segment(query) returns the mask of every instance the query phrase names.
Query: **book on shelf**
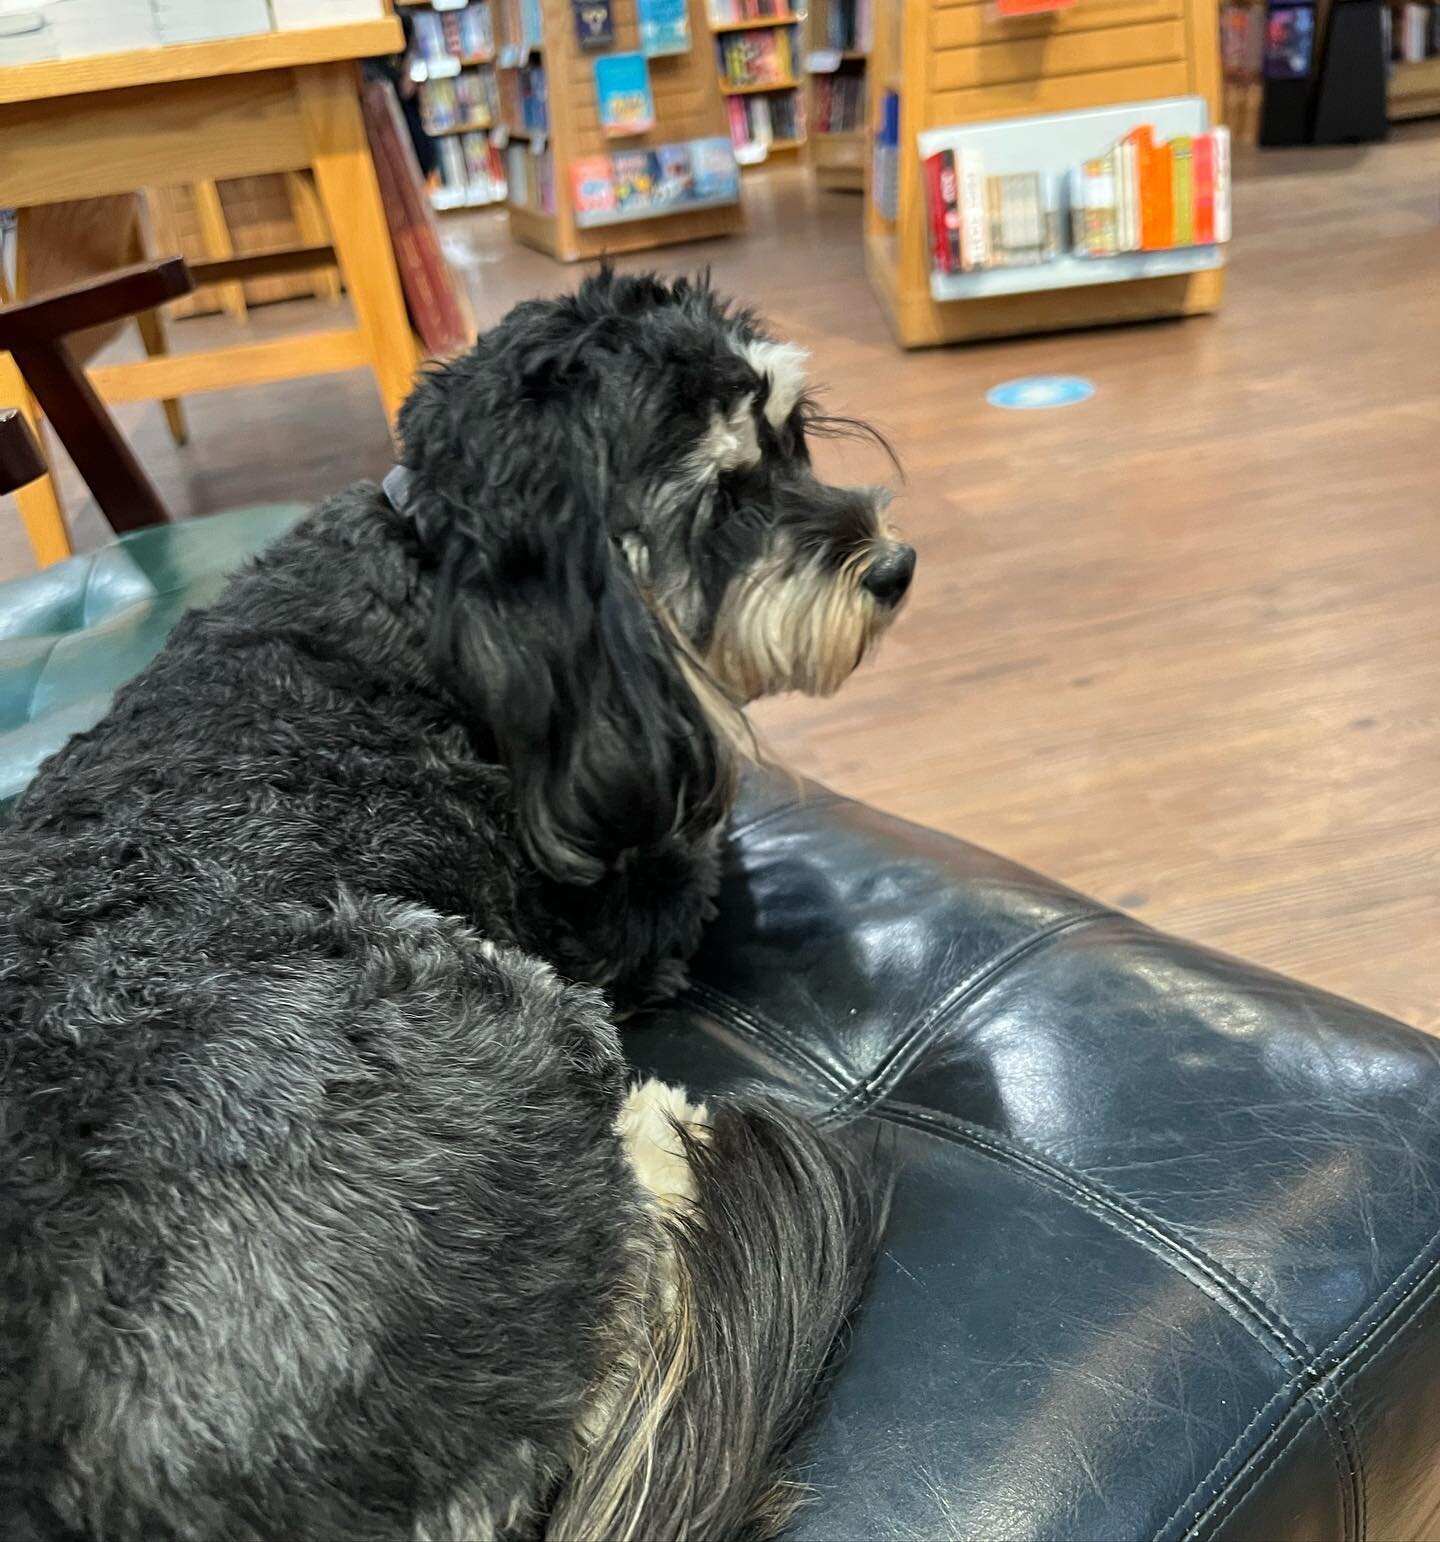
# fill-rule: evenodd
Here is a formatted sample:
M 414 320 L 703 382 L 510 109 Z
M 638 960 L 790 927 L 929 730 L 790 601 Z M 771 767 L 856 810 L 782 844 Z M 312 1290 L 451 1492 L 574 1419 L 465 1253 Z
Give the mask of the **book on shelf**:
M 470 68 L 451 76 L 428 79 L 418 87 L 422 127 L 431 135 L 452 133 L 461 128 L 486 129 L 498 120 L 500 113 L 500 91 L 494 72 Z
M 694 204 L 736 200 L 739 195 L 738 169 L 732 147 L 725 139 L 708 139 L 665 145 L 652 150 L 618 150 L 606 155 L 587 156 L 571 165 L 572 196 L 577 222 L 583 227 L 619 220 L 659 216 Z
M 726 83 L 733 86 L 786 85 L 795 82 L 794 49 L 790 27 L 778 27 L 726 35 L 717 40 L 721 74 Z
M 437 208 L 469 207 L 503 201 L 506 196 L 505 168 L 503 158 L 486 133 L 477 132 L 446 137 L 437 143 L 437 166 L 441 184 L 431 198 Z
M 1313 5 L 1270 6 L 1267 12 L 1264 57 L 1264 75 L 1267 80 L 1304 80 L 1310 73 L 1316 29 L 1316 15 Z
M 826 47 L 841 52 L 870 52 L 873 40 L 873 0 L 829 0 L 826 16 Z
M 769 146 L 777 141 L 797 141 L 804 137 L 804 111 L 802 97 L 797 93 L 726 98 L 726 107 L 731 140 L 737 149 L 755 145 Z
M 875 130 L 873 156 L 872 195 L 875 206 L 884 218 L 893 222 L 898 218 L 899 188 L 899 155 L 900 101 L 898 93 L 887 90 L 881 99 L 878 125 Z
M 602 131 L 609 138 L 647 133 L 655 124 L 655 105 L 650 83 L 648 65 L 645 55 L 636 52 L 597 55 L 593 62 L 598 117 Z
M 510 131 L 518 133 L 548 133 L 548 94 L 545 68 L 543 64 L 533 64 L 514 69 L 499 70 L 497 78 L 498 118 Z
M 1088 157 L 1063 175 L 1040 171 L 988 174 L 979 148 L 942 149 L 926 157 L 923 165 L 933 266 L 943 274 L 1042 264 L 1068 254 L 1082 258 L 1101 258 L 1145 251 L 1221 243 L 1231 238 L 1229 132 L 1222 127 L 1157 144 L 1149 125 L 1133 129 L 1101 155 Z
M 512 206 L 548 214 L 556 212 L 553 170 L 553 154 L 547 149 L 536 155 L 530 145 L 517 142 L 509 145 L 505 151 L 505 178 L 508 201 Z
M 709 14 L 712 25 L 723 25 L 748 21 L 762 21 L 769 18 L 791 18 L 796 14 L 787 0 L 711 0 Z
M 814 83 L 814 131 L 818 134 L 856 132 L 864 127 L 866 108 L 866 81 L 863 73 L 837 73 L 817 76 Z
M 1440 54 L 1440 4 L 1404 3 L 1385 13 L 1390 22 L 1390 45 L 1387 51 L 1397 63 L 1418 63 Z
M 452 60 L 458 62 L 490 58 L 494 51 L 494 37 L 489 0 L 475 0 L 461 9 L 443 12 L 410 7 L 406 17 L 412 55 L 428 64 L 443 65 Z
M 513 50 L 523 55 L 531 50 L 540 48 L 543 41 L 543 30 L 540 0 L 497 0 L 502 5 L 501 32 L 507 50 Z
M 642 53 L 649 57 L 688 53 L 691 47 L 688 0 L 636 0 L 637 16 Z

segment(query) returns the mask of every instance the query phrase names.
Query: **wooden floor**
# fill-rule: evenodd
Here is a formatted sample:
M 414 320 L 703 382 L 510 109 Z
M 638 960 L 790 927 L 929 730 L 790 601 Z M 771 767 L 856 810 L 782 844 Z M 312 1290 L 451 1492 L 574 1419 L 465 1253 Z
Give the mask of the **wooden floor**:
M 896 442 L 910 477 L 896 511 L 922 555 L 913 604 L 877 662 L 831 703 L 773 702 L 758 714 L 777 754 L 845 791 L 1004 852 L 1152 921 L 1440 1031 L 1440 242 L 1440 130 L 1418 125 L 1384 148 L 1278 153 L 1241 168 L 1227 305 L 1219 318 L 907 356 L 894 349 L 862 277 L 857 200 L 813 193 L 797 171 L 748 183 L 751 229 L 743 239 L 659 255 L 665 267 L 712 263 L 720 282 L 766 310 L 784 333 L 807 345 L 837 407 L 873 418 Z M 198 513 L 248 500 L 317 495 L 388 463 L 377 404 L 366 381 L 353 376 L 193 401 L 193 448 L 174 452 L 155 408 L 130 413 L 140 451 L 179 510 Z M 479 215 L 443 227 L 482 318 L 580 276 L 505 241 L 503 219 Z M 986 388 L 1015 375 L 1078 372 L 1097 386 L 1089 404 L 1051 412 L 1004 412 L 985 405 Z M 11 510 L 0 515 L 0 575 L 26 565 Z M 842 467 L 857 480 L 878 475 L 874 461 L 855 454 Z M 183 347 L 226 322 L 176 326 Z

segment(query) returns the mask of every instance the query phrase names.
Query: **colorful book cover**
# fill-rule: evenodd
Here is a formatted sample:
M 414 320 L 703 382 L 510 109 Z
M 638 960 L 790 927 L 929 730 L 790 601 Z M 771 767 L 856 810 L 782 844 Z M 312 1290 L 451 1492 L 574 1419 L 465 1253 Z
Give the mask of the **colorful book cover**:
M 615 208 L 615 192 L 610 156 L 600 155 L 577 159 L 571 166 L 572 188 L 576 214 L 596 214 L 613 212 Z
M 644 54 L 651 57 L 687 53 L 692 45 L 687 0 L 636 0 L 641 44 Z
M 1135 154 L 1135 186 L 1137 201 L 1137 249 L 1150 250 L 1158 248 L 1158 207 L 1155 194 L 1156 158 L 1153 128 L 1147 124 L 1131 129 L 1122 142 L 1133 147 Z
M 597 57 L 594 62 L 598 109 L 602 130 L 607 137 L 623 137 L 647 132 L 655 126 L 655 112 L 646 57 L 639 53 L 621 53 Z
M 694 191 L 696 200 L 717 200 L 725 198 L 739 198 L 739 171 L 733 147 L 728 139 L 719 137 L 692 141 L 690 145 Z
M 1156 146 L 1153 159 L 1154 174 L 1148 196 L 1153 200 L 1156 244 L 1157 249 L 1167 249 L 1175 244 L 1172 149 L 1168 143 Z
M 614 188 L 615 210 L 619 213 L 637 213 L 652 207 L 655 178 L 655 162 L 651 152 L 645 150 L 617 151 L 610 159 Z
M 655 152 L 657 169 L 654 197 L 655 204 L 668 206 L 688 201 L 694 197 L 694 173 L 692 156 L 689 144 L 675 144 L 661 147 Z
M 572 10 L 577 42 L 582 49 L 612 46 L 614 40 L 613 21 L 610 0 L 572 0 Z
M 1312 6 L 1284 6 L 1270 9 L 1266 18 L 1264 73 L 1268 80 L 1306 79 L 1309 75 L 1315 34 L 1315 12 Z
M 1192 161 L 1193 141 L 1191 136 L 1183 135 L 1174 137 L 1170 143 L 1172 175 L 1174 222 L 1174 245 L 1187 246 L 1194 244 L 1194 205 Z
M 1193 239 L 1196 244 L 1205 245 L 1215 241 L 1215 184 L 1214 143 L 1211 135 L 1207 133 L 1194 137 L 1192 148 L 1192 172 L 1194 192 L 1194 224 Z

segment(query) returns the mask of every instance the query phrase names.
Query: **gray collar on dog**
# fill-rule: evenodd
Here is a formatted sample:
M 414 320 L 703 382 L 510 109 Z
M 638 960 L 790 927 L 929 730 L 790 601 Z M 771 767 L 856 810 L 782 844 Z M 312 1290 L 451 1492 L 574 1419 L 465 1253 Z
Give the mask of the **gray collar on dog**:
M 408 468 L 397 464 L 383 477 L 382 488 L 385 496 L 397 513 L 405 514 L 409 503 L 412 475 Z

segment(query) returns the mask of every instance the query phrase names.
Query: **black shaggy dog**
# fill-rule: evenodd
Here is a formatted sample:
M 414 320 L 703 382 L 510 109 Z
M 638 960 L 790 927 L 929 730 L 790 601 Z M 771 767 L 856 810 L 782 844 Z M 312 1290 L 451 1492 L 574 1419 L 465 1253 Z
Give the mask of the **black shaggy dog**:
M 894 615 L 915 560 L 889 533 L 879 492 L 822 486 L 811 472 L 805 435 L 828 426 L 806 397 L 800 356 L 697 285 L 601 274 L 571 298 L 520 305 L 466 356 L 424 377 L 401 418 L 409 488 L 392 498 L 360 484 L 320 508 L 237 578 L 217 606 L 189 616 L 105 720 L 50 760 L 0 836 L 0 1529 L 6 1538 L 119 1542 L 479 1542 L 492 1538 L 719 1540 L 773 1535 L 795 1500 L 785 1458 L 874 1249 L 880 1203 L 842 1144 L 764 1102 L 703 1109 L 656 1083 L 629 1089 L 613 1016 L 678 988 L 716 887 L 717 840 L 745 739 L 740 705 L 766 691 L 835 689 Z

